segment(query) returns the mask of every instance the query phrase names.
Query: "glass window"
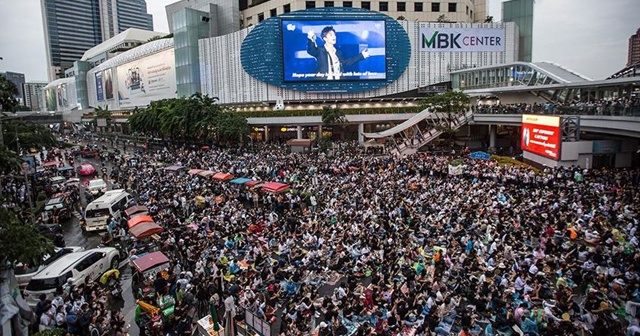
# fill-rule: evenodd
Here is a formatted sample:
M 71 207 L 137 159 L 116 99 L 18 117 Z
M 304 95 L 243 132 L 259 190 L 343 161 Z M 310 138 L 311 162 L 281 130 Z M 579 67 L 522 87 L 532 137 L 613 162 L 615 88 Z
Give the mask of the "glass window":
M 466 13 L 468 16 L 469 12 L 469 6 L 466 6 Z
M 62 286 L 66 283 L 68 279 L 72 277 L 72 273 L 71 271 L 61 276 L 56 278 L 40 279 L 31 279 L 27 287 L 27 290 L 32 291 L 42 291 L 55 289 Z
M 440 3 L 438 2 L 433 2 L 431 5 L 431 11 L 434 12 L 439 12 L 440 10 Z
M 457 3 L 449 3 L 448 6 L 448 12 L 456 12 L 457 10 Z
M 397 5 L 397 11 L 406 11 L 406 2 L 398 2 Z
M 346 7 L 351 8 L 353 5 L 352 1 L 343 1 L 343 7 Z
M 418 12 L 422 12 L 423 10 L 423 3 L 421 2 L 418 2 L 414 3 L 414 11 Z
M 361 6 L 361 8 L 369 10 L 371 9 L 371 2 L 369 1 L 362 1 Z
M 262 22 L 264 19 L 264 13 L 259 13 L 258 16 L 258 22 Z
M 283 6 L 283 12 L 285 13 L 289 13 L 291 10 L 291 5 L 289 4 L 287 4 Z
M 324 7 L 334 7 L 334 1 L 325 1 L 324 3 Z
M 91 210 L 87 210 L 86 213 L 86 218 L 94 218 L 105 217 L 110 215 L 109 209 L 95 209 Z
M 270 17 L 278 16 L 277 15 L 277 9 L 273 8 L 275 9 L 271 9 L 270 12 Z
M 388 2 L 384 1 L 381 1 L 379 4 L 379 10 L 382 11 L 388 11 Z
M 315 8 L 315 1 L 306 1 L 305 6 L 306 9 L 310 9 Z

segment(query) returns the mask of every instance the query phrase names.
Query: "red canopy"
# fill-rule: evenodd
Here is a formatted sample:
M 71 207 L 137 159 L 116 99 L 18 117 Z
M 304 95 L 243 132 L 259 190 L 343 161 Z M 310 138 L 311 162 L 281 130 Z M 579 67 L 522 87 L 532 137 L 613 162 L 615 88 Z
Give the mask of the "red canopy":
M 125 210 L 125 215 L 128 217 L 138 213 L 144 213 L 144 215 L 146 215 L 148 211 L 148 208 L 145 206 L 141 206 L 135 205 Z
M 129 229 L 129 233 L 136 238 L 140 239 L 144 238 L 163 232 L 163 228 L 156 224 L 152 222 L 142 222 Z
M 193 175 L 199 174 L 199 173 L 203 171 L 204 170 L 198 169 L 190 169 L 188 172 L 188 174 Z
M 158 251 L 159 252 L 153 252 L 142 256 L 132 261 L 133 265 L 138 271 L 143 272 L 156 266 L 164 264 L 169 262 L 169 260 L 163 253 Z
M 208 177 L 215 174 L 214 173 L 213 171 L 206 170 L 202 171 L 196 174 L 203 177 Z
M 278 193 L 283 192 L 289 189 L 289 185 L 287 184 L 276 182 L 269 182 L 262 185 L 262 190 L 267 191 L 265 192 Z
M 134 217 L 128 221 L 128 225 L 129 229 L 131 229 L 141 223 L 147 222 L 154 223 L 154 221 L 151 216 L 145 215 L 140 215 Z
M 250 181 L 246 183 L 245 182 L 245 186 L 249 187 L 253 187 L 263 183 L 260 181 Z
M 46 162 L 42 165 L 45 167 L 56 166 L 58 166 L 59 162 L 57 161 L 48 161 L 50 162 Z
M 224 181 L 230 180 L 234 178 L 234 175 L 226 173 L 216 173 L 213 177 L 214 179 Z

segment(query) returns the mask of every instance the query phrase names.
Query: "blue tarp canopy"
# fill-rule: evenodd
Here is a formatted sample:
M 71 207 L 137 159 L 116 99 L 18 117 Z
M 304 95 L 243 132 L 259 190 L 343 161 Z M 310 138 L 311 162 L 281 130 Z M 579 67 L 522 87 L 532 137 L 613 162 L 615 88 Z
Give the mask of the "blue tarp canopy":
M 252 180 L 248 178 L 246 178 L 240 177 L 242 178 L 237 178 L 230 181 L 230 183 L 240 185 L 242 185 Z

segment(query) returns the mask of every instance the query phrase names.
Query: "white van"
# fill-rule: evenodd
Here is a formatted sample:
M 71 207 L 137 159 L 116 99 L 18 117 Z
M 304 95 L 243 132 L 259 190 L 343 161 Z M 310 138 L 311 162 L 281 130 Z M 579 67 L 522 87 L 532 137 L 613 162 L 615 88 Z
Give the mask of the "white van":
M 36 306 L 39 300 L 40 294 L 45 294 L 51 300 L 57 288 L 65 286 L 70 278 L 72 285 L 77 285 L 85 283 L 86 279 L 96 280 L 105 272 L 114 268 L 118 268 L 120 260 L 119 252 L 116 248 L 108 247 L 103 247 L 79 252 L 69 253 L 62 256 L 32 277 L 27 286 L 24 292 L 27 303 L 31 306 Z
M 86 224 L 83 229 L 86 231 L 106 230 L 107 228 L 109 216 L 113 216 L 117 221 L 119 221 L 123 213 L 134 201 L 133 197 L 123 189 L 114 190 L 108 191 L 103 195 L 89 204 L 85 211 L 85 216 Z

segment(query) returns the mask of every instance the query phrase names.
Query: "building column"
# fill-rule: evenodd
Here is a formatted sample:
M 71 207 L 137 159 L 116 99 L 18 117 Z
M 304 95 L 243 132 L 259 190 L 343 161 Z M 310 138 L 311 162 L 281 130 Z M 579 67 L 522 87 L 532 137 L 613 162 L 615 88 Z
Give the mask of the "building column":
M 269 126 L 265 125 L 264 128 L 264 141 L 267 142 L 269 141 Z
M 365 124 L 361 123 L 359 124 L 358 125 L 358 142 L 359 144 L 363 144 L 364 142 L 364 134 L 363 136 L 364 130 L 364 125 Z
M 323 126 L 324 125 L 320 124 L 318 125 L 317 138 L 316 140 L 318 140 L 322 139 L 323 135 L 322 136 L 323 132 Z
M 496 144 L 497 130 L 497 125 L 489 125 L 489 148 L 491 149 L 495 149 Z
M 297 126 L 296 130 L 297 132 L 297 139 L 303 139 L 302 136 L 302 126 Z

